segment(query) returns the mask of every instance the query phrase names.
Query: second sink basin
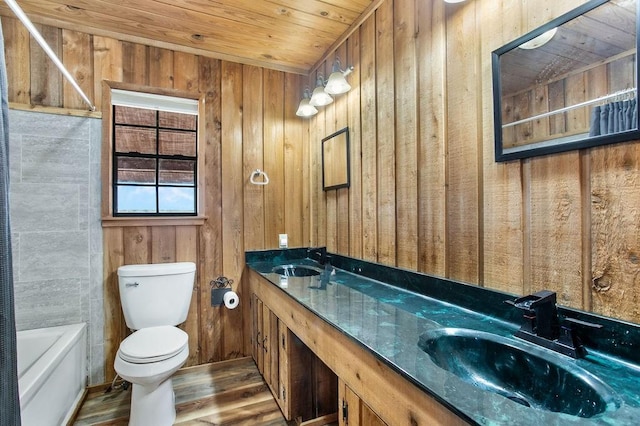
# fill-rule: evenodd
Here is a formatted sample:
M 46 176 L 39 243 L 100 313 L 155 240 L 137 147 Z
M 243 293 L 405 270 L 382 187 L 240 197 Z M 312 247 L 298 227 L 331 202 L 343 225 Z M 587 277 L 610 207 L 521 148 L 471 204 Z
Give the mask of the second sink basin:
M 481 389 L 501 395 L 524 406 L 586 418 L 592 417 L 605 411 L 615 409 L 618 405 L 617 399 L 611 388 L 595 376 L 575 364 L 575 360 L 563 357 L 523 342 L 492 334 L 468 329 L 452 328 L 444 328 L 427 332 L 420 336 L 419 346 L 437 366 L 455 375 L 460 379 Z
M 321 269 L 312 266 L 304 265 L 295 265 L 291 264 L 289 265 L 281 265 L 273 268 L 273 272 L 280 275 L 290 277 L 308 277 L 320 275 L 322 271 Z

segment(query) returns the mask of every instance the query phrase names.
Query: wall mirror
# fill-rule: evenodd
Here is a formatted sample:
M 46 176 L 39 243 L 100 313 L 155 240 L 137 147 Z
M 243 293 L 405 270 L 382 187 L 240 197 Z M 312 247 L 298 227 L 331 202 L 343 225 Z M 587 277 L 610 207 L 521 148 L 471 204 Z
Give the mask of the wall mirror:
M 335 189 L 349 187 L 350 164 L 349 153 L 349 134 L 348 127 L 346 127 L 322 139 L 322 170 L 323 188 L 325 191 Z
M 638 124 L 637 91 L 638 73 L 637 60 L 638 0 L 591 0 L 572 11 L 492 52 L 495 147 L 495 161 L 504 161 L 636 139 L 640 139 Z

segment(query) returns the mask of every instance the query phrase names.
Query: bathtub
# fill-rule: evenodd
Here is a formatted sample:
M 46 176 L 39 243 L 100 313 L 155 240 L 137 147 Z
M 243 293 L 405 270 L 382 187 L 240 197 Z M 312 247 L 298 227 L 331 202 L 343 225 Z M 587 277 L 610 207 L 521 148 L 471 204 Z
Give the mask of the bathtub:
M 66 424 L 81 401 L 86 385 L 86 352 L 87 342 L 86 323 L 21 331 L 17 332 L 18 373 L 22 426 L 43 426 L 48 425 L 57 426 Z

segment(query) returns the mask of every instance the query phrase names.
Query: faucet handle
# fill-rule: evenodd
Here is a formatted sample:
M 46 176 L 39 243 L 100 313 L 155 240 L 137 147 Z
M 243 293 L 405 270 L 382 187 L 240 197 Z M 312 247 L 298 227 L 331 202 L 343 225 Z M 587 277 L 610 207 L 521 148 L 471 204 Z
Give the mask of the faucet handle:
M 589 322 L 576 319 L 567 317 L 563 317 L 563 322 L 569 323 L 571 327 L 571 325 L 578 325 L 586 328 L 595 329 L 599 329 L 604 328 L 602 324 L 591 323 Z
M 592 329 L 599 329 L 603 327 L 601 324 L 596 324 L 572 318 L 564 317 L 562 320 L 558 342 L 561 345 L 565 346 L 569 351 L 567 354 L 575 358 L 585 357 L 586 353 L 586 350 L 581 340 L 577 334 L 574 326 L 580 326 Z
M 535 300 L 537 299 L 530 295 L 529 296 L 525 296 L 517 298 L 514 300 L 508 299 L 503 302 L 506 303 L 517 308 L 522 310 L 526 312 L 533 312 L 532 305 Z
M 535 300 L 531 302 L 530 307 L 534 308 L 542 304 L 551 303 L 555 305 L 557 300 L 556 293 L 548 290 L 542 290 L 531 295 Z

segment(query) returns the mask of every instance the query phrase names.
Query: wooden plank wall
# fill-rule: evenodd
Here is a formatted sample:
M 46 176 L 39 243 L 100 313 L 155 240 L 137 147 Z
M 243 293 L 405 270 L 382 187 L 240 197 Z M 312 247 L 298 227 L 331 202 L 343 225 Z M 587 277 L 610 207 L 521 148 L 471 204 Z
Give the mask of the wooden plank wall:
M 336 51 L 347 50 L 348 63 L 355 65 L 355 73 L 348 77 L 355 88 L 310 120 L 312 145 L 338 126 L 335 111 L 346 110 L 346 121 L 352 129 L 351 189 L 324 193 L 315 183 L 312 236 L 313 244 L 326 244 L 331 251 L 447 277 L 518 294 L 527 294 L 543 289 L 556 290 L 561 304 L 640 323 L 640 286 L 638 280 L 640 236 L 638 204 L 640 200 L 640 142 L 634 142 L 497 164 L 494 159 L 491 51 L 585 2 L 584 0 L 515 2 L 508 0 L 477 0 L 447 5 L 441 1 L 386 0 Z M 597 94 L 602 88 L 574 91 L 576 102 Z M 347 213 L 334 209 L 335 199 L 348 198 Z M 347 247 L 338 244 L 345 228 L 350 233 Z M 311 154 L 312 168 L 319 162 L 316 149 Z M 334 56 L 330 54 L 320 68 L 327 69 Z
M 86 93 L 100 109 L 103 79 L 149 86 L 197 92 L 205 96 L 205 133 L 201 141 L 204 147 L 206 192 L 205 199 L 207 218 L 203 226 L 157 226 L 150 223 L 137 226 L 104 227 L 105 380 L 113 379 L 113 360 L 120 342 L 127 333 L 118 298 L 116 269 L 123 264 L 192 260 L 198 265 L 197 279 L 188 320 L 183 326 L 190 336 L 190 356 L 187 365 L 217 361 L 245 355 L 243 336 L 243 315 L 249 304 L 242 293 L 244 250 L 278 247 L 278 233 L 288 233 L 290 246 L 304 246 L 310 244 L 309 190 L 303 177 L 309 173 L 308 123 L 294 116 L 303 82 L 300 76 L 149 46 L 38 24 L 44 36 Z M 16 18 L 2 16 L 2 23 L 5 40 L 10 93 L 9 101 L 26 107 L 61 107 L 66 110 L 87 109 Z M 241 294 L 241 308 L 232 311 L 210 306 L 210 281 L 221 275 L 234 280 L 233 288 Z M 249 174 L 256 169 L 266 170 L 271 181 L 266 187 L 249 184 Z

